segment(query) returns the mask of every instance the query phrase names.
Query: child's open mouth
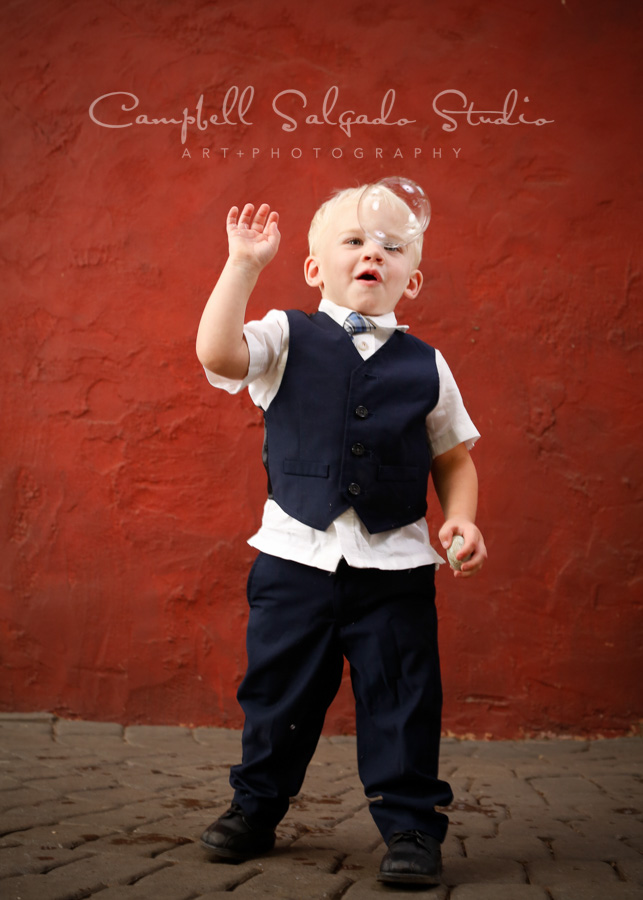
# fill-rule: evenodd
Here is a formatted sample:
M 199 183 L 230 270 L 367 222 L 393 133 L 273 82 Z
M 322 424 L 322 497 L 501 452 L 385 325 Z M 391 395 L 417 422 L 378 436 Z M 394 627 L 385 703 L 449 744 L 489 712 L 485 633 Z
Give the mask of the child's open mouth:
M 357 276 L 357 280 L 379 282 L 380 279 L 377 276 L 377 275 L 371 272 L 365 272 Z

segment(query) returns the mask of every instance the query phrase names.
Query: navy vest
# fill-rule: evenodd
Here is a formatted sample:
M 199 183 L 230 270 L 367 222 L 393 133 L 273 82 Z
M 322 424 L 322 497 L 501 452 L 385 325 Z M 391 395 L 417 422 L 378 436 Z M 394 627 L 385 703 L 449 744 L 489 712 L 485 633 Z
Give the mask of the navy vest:
M 416 338 L 398 331 L 368 360 L 363 360 L 346 331 L 323 312 L 310 316 L 300 311 L 288 311 L 290 338 L 287 362 L 281 386 L 264 414 L 266 430 L 264 460 L 269 476 L 269 489 L 276 502 L 288 515 L 316 529 L 324 530 L 351 505 L 370 533 L 374 534 L 409 524 L 424 516 L 431 459 L 424 421 L 439 399 L 439 381 L 433 348 Z

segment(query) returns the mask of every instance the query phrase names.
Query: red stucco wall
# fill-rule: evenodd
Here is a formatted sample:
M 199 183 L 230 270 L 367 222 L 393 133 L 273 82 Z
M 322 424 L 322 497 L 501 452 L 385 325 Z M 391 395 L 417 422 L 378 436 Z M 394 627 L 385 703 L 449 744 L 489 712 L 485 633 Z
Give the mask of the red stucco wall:
M 194 338 L 200 313 L 225 257 L 224 214 L 232 203 L 264 199 L 281 211 L 282 247 L 251 301 L 253 315 L 278 305 L 313 308 L 318 298 L 301 277 L 307 226 L 315 207 L 335 188 L 401 172 L 421 182 L 435 211 L 426 242 L 423 294 L 399 310 L 419 336 L 441 348 L 453 369 L 483 438 L 474 452 L 482 484 L 480 521 L 491 557 L 479 579 L 459 584 L 443 568 L 438 577 L 447 730 L 460 734 L 514 736 L 545 731 L 584 734 L 628 732 L 643 712 L 637 663 L 641 633 L 640 507 L 641 333 L 641 28 L 638 2 L 564 1 L 383 3 L 327 0 L 324 4 L 125 0 L 23 0 L 2 6 L 2 466 L 0 470 L 2 707 L 125 722 L 241 724 L 234 694 L 244 669 L 245 575 L 254 554 L 244 542 L 259 522 L 265 484 L 260 459 L 262 419 L 247 397 L 231 398 L 210 390 L 194 356 Z M 136 111 L 120 110 L 122 98 L 108 97 L 93 108 L 104 125 L 179 116 L 203 95 L 203 114 L 225 120 L 204 130 L 191 123 L 182 144 L 180 125 L 100 126 L 88 114 L 93 100 L 113 92 L 130 92 L 140 100 Z M 328 717 L 329 731 L 352 729 L 351 698 L 346 684 Z M 455 130 L 433 102 L 446 90 L 462 92 L 435 101 L 438 108 L 494 110 L 495 123 L 455 115 Z M 369 120 L 343 129 L 333 122 L 347 108 Z M 434 534 L 440 520 L 434 502 L 430 518 Z

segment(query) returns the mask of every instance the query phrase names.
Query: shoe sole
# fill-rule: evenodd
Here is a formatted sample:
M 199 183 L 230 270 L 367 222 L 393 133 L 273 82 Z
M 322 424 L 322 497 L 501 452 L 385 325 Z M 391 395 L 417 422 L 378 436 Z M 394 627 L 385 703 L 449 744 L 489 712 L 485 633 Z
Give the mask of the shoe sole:
M 409 873 L 379 873 L 377 877 L 377 881 L 393 884 L 421 884 L 435 886 L 442 884 L 440 874 L 434 875 L 425 875 Z
M 219 848 L 212 845 L 201 839 L 200 841 L 201 846 L 218 858 L 230 862 L 244 862 L 266 854 L 272 851 L 274 847 L 274 843 L 258 851 L 250 853 L 243 853 L 225 848 Z

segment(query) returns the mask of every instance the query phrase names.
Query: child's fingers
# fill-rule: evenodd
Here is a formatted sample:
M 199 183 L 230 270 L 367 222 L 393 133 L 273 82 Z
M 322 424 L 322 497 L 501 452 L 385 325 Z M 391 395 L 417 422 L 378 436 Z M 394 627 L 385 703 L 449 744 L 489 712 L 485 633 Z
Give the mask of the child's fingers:
M 450 548 L 454 535 L 456 534 L 456 530 L 455 526 L 443 526 L 440 530 L 438 535 L 443 547 L 446 549 Z
M 247 203 L 243 208 L 240 216 L 238 221 L 239 227 L 245 228 L 249 227 L 251 223 L 254 210 L 254 204 Z
M 263 203 L 258 207 L 255 217 L 253 225 L 258 225 L 262 227 L 268 217 L 270 210 L 269 204 Z
M 265 228 L 266 231 L 272 233 L 278 233 L 278 229 L 279 215 L 276 211 L 272 211 L 270 214 L 267 222 Z
M 457 574 L 461 577 L 468 577 L 477 573 L 482 567 L 487 557 L 487 552 L 482 538 L 479 543 L 475 545 L 470 558 L 465 562 L 463 562 L 460 570 Z
M 273 211 L 271 212 L 269 204 L 263 202 L 258 209 L 253 222 L 253 229 L 260 232 L 265 231 L 278 219 L 278 215 Z

